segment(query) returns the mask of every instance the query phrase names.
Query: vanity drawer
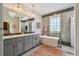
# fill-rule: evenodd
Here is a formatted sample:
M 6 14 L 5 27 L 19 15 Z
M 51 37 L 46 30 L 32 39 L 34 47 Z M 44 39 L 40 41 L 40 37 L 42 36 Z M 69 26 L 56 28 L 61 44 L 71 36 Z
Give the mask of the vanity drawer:
M 18 37 L 16 41 L 18 42 L 19 41 L 23 41 L 24 39 L 24 37 Z
M 25 38 L 25 44 L 32 44 L 32 36 L 28 36 L 26 37 Z
M 17 39 L 16 38 L 12 38 L 10 39 L 6 39 L 4 40 L 4 44 L 8 44 L 16 42 Z
M 37 35 L 33 35 L 33 43 L 38 42 L 39 42 L 39 36 Z
M 33 38 L 39 38 L 39 36 L 40 35 L 37 34 L 33 35 Z

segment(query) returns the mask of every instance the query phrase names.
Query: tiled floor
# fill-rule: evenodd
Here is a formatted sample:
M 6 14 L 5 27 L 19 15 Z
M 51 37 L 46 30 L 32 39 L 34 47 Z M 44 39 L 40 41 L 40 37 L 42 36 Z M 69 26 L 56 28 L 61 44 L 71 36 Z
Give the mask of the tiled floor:
M 61 50 L 61 49 L 50 46 L 46 45 L 39 45 L 39 46 L 24 54 L 23 56 L 63 56 L 64 55 L 64 51 Z
M 65 56 L 73 56 L 74 54 L 74 48 L 68 46 L 62 45 L 62 50 L 65 51 Z

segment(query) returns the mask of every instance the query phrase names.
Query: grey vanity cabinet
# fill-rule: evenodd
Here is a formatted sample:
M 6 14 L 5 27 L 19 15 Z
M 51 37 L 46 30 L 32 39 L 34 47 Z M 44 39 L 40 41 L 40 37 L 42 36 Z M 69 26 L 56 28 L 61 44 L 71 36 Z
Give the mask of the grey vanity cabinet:
M 7 52 L 8 54 L 7 49 L 7 45 L 4 44 L 4 56 L 7 56 Z
M 6 44 L 8 45 L 4 45 L 4 55 L 7 56 L 13 56 L 13 44 Z
M 14 45 L 17 46 L 15 45 L 16 41 L 15 39 L 7 39 L 5 40 L 4 41 L 4 55 L 7 56 L 13 56 L 14 54 L 14 48 L 15 50 Z
M 25 51 L 26 51 L 32 48 L 32 35 L 28 36 L 26 36 L 25 39 Z
M 33 46 L 35 46 L 39 44 L 39 36 L 40 35 L 36 34 L 34 35 L 33 36 Z
M 20 37 L 7 39 L 4 40 L 4 55 L 7 56 L 14 56 L 19 55 L 26 51 L 27 51 L 33 47 L 39 44 L 39 35 L 35 34 L 36 35 L 32 35 Z
M 24 37 L 20 37 L 18 38 L 17 39 L 17 46 L 16 51 L 16 55 L 18 55 L 24 52 L 24 44 L 25 40 L 24 42 Z
M 22 37 L 18 37 L 20 38 L 15 38 L 11 39 L 13 38 L 4 40 L 4 55 L 7 56 L 15 56 L 21 54 L 23 51 L 24 53 L 24 38 Z
M 23 44 L 20 40 L 18 43 L 17 41 L 17 46 L 16 53 L 17 51 L 16 55 L 18 55 L 22 53 L 22 46 L 23 48 L 22 44 Z

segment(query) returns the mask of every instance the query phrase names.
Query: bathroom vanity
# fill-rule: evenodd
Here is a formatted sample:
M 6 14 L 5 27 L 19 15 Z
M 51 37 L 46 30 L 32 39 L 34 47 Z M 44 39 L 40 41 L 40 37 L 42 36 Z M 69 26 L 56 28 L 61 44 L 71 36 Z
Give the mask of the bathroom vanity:
M 4 55 L 7 56 L 14 56 L 21 55 L 26 52 L 28 51 L 39 44 L 39 35 L 34 33 L 29 33 L 31 34 L 24 34 L 20 35 L 6 36 L 3 37 L 4 41 Z

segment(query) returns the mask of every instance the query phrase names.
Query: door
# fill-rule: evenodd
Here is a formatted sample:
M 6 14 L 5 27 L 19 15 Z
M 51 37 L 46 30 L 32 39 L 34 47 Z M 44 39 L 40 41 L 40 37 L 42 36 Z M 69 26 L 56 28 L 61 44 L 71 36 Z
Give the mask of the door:
M 13 56 L 16 56 L 17 54 L 17 43 L 15 43 L 17 42 L 13 43 Z
M 26 51 L 32 48 L 32 36 L 26 36 L 25 39 L 25 51 Z
M 4 45 L 4 56 L 8 56 L 8 51 L 7 46 L 9 45 Z
M 33 35 L 33 46 L 35 46 L 39 44 L 39 35 Z
M 18 55 L 24 52 L 23 49 L 24 49 L 23 44 L 23 39 L 22 41 L 18 41 L 17 44 L 17 51 L 16 49 L 17 55 Z
M 15 50 L 16 54 L 17 55 L 18 55 L 24 52 L 24 37 L 21 37 L 17 38 L 17 40 L 16 51 Z
M 7 56 L 13 56 L 13 44 L 8 44 L 4 46 L 4 55 Z
M 8 39 L 4 40 L 4 55 L 7 56 L 11 56 L 15 55 L 16 43 L 16 39 L 14 38 L 12 39 Z

